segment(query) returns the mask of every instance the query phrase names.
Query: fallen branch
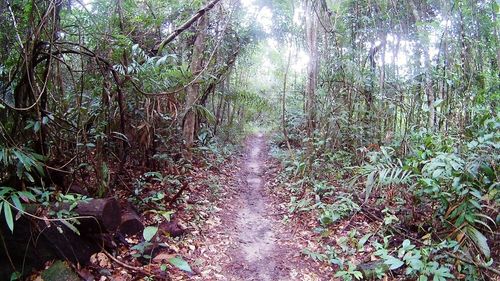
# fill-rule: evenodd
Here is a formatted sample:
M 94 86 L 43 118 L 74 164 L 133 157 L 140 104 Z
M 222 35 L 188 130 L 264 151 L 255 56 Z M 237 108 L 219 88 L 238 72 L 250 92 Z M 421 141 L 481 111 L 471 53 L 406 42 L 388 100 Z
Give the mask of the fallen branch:
M 459 256 L 450 252 L 445 251 L 444 253 L 449 256 L 456 259 L 468 264 L 473 265 L 486 270 L 495 274 L 498 276 L 500 276 L 500 271 L 494 268 L 483 264 L 477 263 L 464 257 Z
M 105 255 L 116 263 L 126 268 L 134 271 L 139 272 L 145 275 L 150 275 L 151 273 L 151 272 L 143 268 L 130 265 L 119 260 L 104 249 L 102 249 L 102 250 Z

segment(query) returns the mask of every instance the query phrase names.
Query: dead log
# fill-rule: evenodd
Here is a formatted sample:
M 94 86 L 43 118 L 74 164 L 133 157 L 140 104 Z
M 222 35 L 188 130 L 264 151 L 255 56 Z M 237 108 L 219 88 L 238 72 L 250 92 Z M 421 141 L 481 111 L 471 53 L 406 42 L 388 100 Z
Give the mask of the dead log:
M 143 223 L 141 221 L 139 216 L 132 210 L 127 210 L 122 214 L 121 219 L 121 223 L 119 227 L 119 232 L 124 235 L 134 235 L 139 233 L 143 231 L 144 227 Z
M 68 260 L 74 263 L 85 264 L 89 261 L 91 255 L 96 252 L 100 251 L 102 242 L 99 237 L 83 234 L 79 235 L 62 223 L 57 221 L 48 223 L 44 221 L 24 216 L 22 216 L 15 222 L 13 234 L 7 227 L 3 218 L 0 218 L 0 235 L 4 243 L 0 247 L 0 280 L 9 280 L 11 272 L 18 271 L 24 274 L 29 274 L 32 269 L 38 269 L 42 268 L 45 262 L 56 258 L 61 259 Z
M 121 222 L 121 214 L 120 207 L 117 200 L 114 198 L 106 198 L 102 199 L 94 199 L 88 202 L 83 202 L 78 204 L 74 211 L 81 216 L 91 216 L 97 219 L 102 230 L 102 232 L 114 232 L 119 226 Z
M 112 233 L 116 231 L 121 222 L 121 210 L 118 201 L 114 198 L 104 198 L 102 199 L 93 199 L 86 201 L 79 202 L 75 208 L 69 211 L 76 214 L 75 215 L 86 218 L 82 218 L 78 219 L 80 225 L 75 225 L 81 233 Z M 70 208 L 69 204 L 65 203 L 53 207 L 54 211 L 69 210 Z
M 86 217 L 78 219 L 79 224 L 74 224 L 79 233 L 68 228 L 67 224 L 71 220 L 61 221 L 46 221 L 26 216 L 21 216 L 15 221 L 13 234 L 7 227 L 4 216 L 0 216 L 0 280 L 8 280 L 9 274 L 15 271 L 21 272 L 24 264 L 24 274 L 31 272 L 32 268 L 38 269 L 42 267 L 44 262 L 57 258 L 66 260 L 83 265 L 89 262 L 90 256 L 104 248 L 113 247 L 112 235 L 117 229 L 121 221 L 120 207 L 116 199 L 111 198 L 93 199 L 86 202 L 80 202 L 71 212 L 78 216 Z M 52 207 L 56 212 L 70 209 L 67 203 Z M 25 210 L 34 214 L 38 208 L 44 208 L 39 205 L 28 205 Z

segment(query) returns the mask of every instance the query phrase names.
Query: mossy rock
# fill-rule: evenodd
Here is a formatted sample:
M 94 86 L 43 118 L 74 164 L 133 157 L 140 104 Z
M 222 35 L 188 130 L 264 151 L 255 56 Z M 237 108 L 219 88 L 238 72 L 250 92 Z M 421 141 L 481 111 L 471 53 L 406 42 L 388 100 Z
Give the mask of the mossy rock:
M 73 271 L 67 262 L 61 261 L 56 261 L 47 269 L 42 272 L 41 276 L 44 281 L 79 281 L 81 280 L 77 274 Z
M 363 278 L 366 280 L 376 280 L 377 278 L 377 273 L 381 274 L 385 273 L 389 271 L 389 266 L 385 264 L 382 260 L 376 260 L 378 261 L 373 261 L 357 265 L 357 270 L 361 272 L 363 274 Z

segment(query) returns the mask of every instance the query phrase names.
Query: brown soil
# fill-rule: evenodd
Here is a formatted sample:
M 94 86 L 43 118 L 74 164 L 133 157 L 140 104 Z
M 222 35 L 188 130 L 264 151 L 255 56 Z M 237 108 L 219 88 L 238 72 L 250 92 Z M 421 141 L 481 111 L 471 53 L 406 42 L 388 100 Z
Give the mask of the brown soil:
M 229 253 L 233 260 L 224 270 L 227 277 L 237 280 L 279 280 L 283 277 L 288 276 L 289 270 L 283 260 L 286 255 L 290 253 L 290 249 L 280 247 L 278 237 L 283 238 L 274 226 L 280 223 L 268 215 L 270 209 L 264 189 L 262 171 L 266 156 L 264 140 L 262 134 L 249 139 L 246 145 L 247 151 L 244 159 L 243 168 L 239 175 L 241 177 L 240 194 L 234 203 L 239 206 L 235 215 L 235 220 L 232 224 L 234 231 L 231 235 L 235 238 L 235 248 Z
M 266 191 L 266 184 L 269 174 L 267 163 L 269 159 L 266 139 L 261 133 L 248 138 L 245 144 L 245 153 L 240 162 L 239 167 L 233 174 L 233 182 L 221 184 L 226 186 L 225 198 L 220 201 L 218 214 L 212 218 L 214 227 L 205 231 L 206 240 L 202 242 L 201 256 L 198 257 L 200 274 L 193 278 L 199 280 L 257 280 L 262 281 L 273 280 L 322 280 L 316 274 L 308 272 L 312 266 L 300 256 L 301 245 L 300 240 L 295 237 L 290 225 L 283 224 L 281 220 L 282 216 L 277 213 L 276 205 Z

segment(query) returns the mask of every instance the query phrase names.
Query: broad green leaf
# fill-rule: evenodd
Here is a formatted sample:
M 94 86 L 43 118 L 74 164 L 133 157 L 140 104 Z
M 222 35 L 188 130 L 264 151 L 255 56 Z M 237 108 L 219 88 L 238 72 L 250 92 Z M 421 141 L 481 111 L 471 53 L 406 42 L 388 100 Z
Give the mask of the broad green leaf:
M 14 227 L 14 223 L 11 209 L 10 205 L 6 202 L 2 202 L 4 203 L 3 206 L 4 215 L 8 228 L 13 232 Z
M 37 121 L 34 123 L 33 130 L 35 133 L 39 131 L 41 127 L 41 123 L 38 121 Z
M 385 262 L 383 263 L 389 265 L 389 269 L 391 270 L 395 270 L 395 269 L 399 268 L 404 265 L 404 262 L 399 259 L 392 256 L 387 256 Z
M 11 274 L 10 281 L 20 280 L 22 276 L 23 275 L 19 272 L 18 271 L 14 272 Z
M 358 242 L 358 248 L 362 248 L 368 240 L 373 234 L 371 233 L 367 233 L 369 234 L 365 234 Z
M 0 196 L 3 196 L 9 192 L 13 190 L 12 188 L 3 186 L 1 187 L 0 188 Z
M 352 273 L 357 280 L 361 280 L 363 277 L 363 275 L 361 271 L 353 271 Z
M 135 53 L 139 48 L 139 44 L 134 44 L 131 49 L 133 50 L 131 51 Z
M 192 270 L 189 264 L 183 259 L 179 257 L 173 257 L 175 258 L 170 258 L 168 261 L 170 264 L 176 267 L 181 270 L 192 273 Z
M 335 273 L 334 277 L 341 277 L 347 274 L 346 273 L 345 271 L 339 271 Z
M 443 266 L 434 271 L 433 281 L 445 281 L 449 279 L 454 278 L 455 276 L 451 274 L 448 268 Z
M 143 236 L 146 242 L 147 241 L 151 241 L 151 240 L 157 232 L 158 231 L 158 227 L 148 226 L 143 231 Z
M 489 258 L 490 256 L 490 249 L 487 242 L 487 238 L 479 231 L 475 228 L 470 226 L 468 227 L 467 228 L 467 232 L 469 236 L 474 242 L 479 249 L 484 255 L 485 257 Z
M 30 192 L 26 191 L 22 191 L 18 193 L 20 197 L 24 202 L 28 203 L 30 201 L 36 201 L 36 199 L 34 195 Z
M 158 60 L 156 63 L 156 65 L 157 67 L 165 63 L 167 59 L 167 56 L 164 56 L 159 59 Z
M 427 276 L 422 274 L 422 276 L 421 274 L 417 280 L 420 281 L 427 281 L 428 279 L 428 277 Z
M 437 107 L 445 100 L 441 99 L 436 99 L 438 100 L 434 101 L 433 106 L 436 107 Z
M 24 156 L 21 152 L 14 150 L 13 149 L 13 153 L 14 153 L 16 157 L 25 169 L 29 172 L 30 170 L 30 166 L 29 159 L 25 158 Z
M 61 222 L 62 223 L 72 231 L 78 235 L 80 235 L 80 232 L 79 231 L 73 224 L 66 220 L 62 219 Z
M 442 169 L 438 169 L 434 170 L 434 171 L 432 175 L 432 178 L 436 179 L 437 178 L 445 171 Z
M 336 265 L 340 267 L 344 266 L 343 265 L 343 263 L 340 259 L 334 258 L 332 259 L 330 259 L 329 262 L 334 265 Z
M 424 265 L 420 258 L 421 258 L 420 254 L 419 256 L 415 256 L 409 259 L 408 259 L 407 263 L 412 269 L 416 270 L 420 270 L 422 269 Z
M 34 181 L 35 181 L 33 177 L 30 173 L 26 172 L 24 172 L 25 177 L 31 182 L 34 183 Z
M 24 210 L 23 206 L 20 201 L 18 195 L 13 195 L 12 194 L 11 199 L 14 204 L 14 206 L 22 212 L 24 212 Z

